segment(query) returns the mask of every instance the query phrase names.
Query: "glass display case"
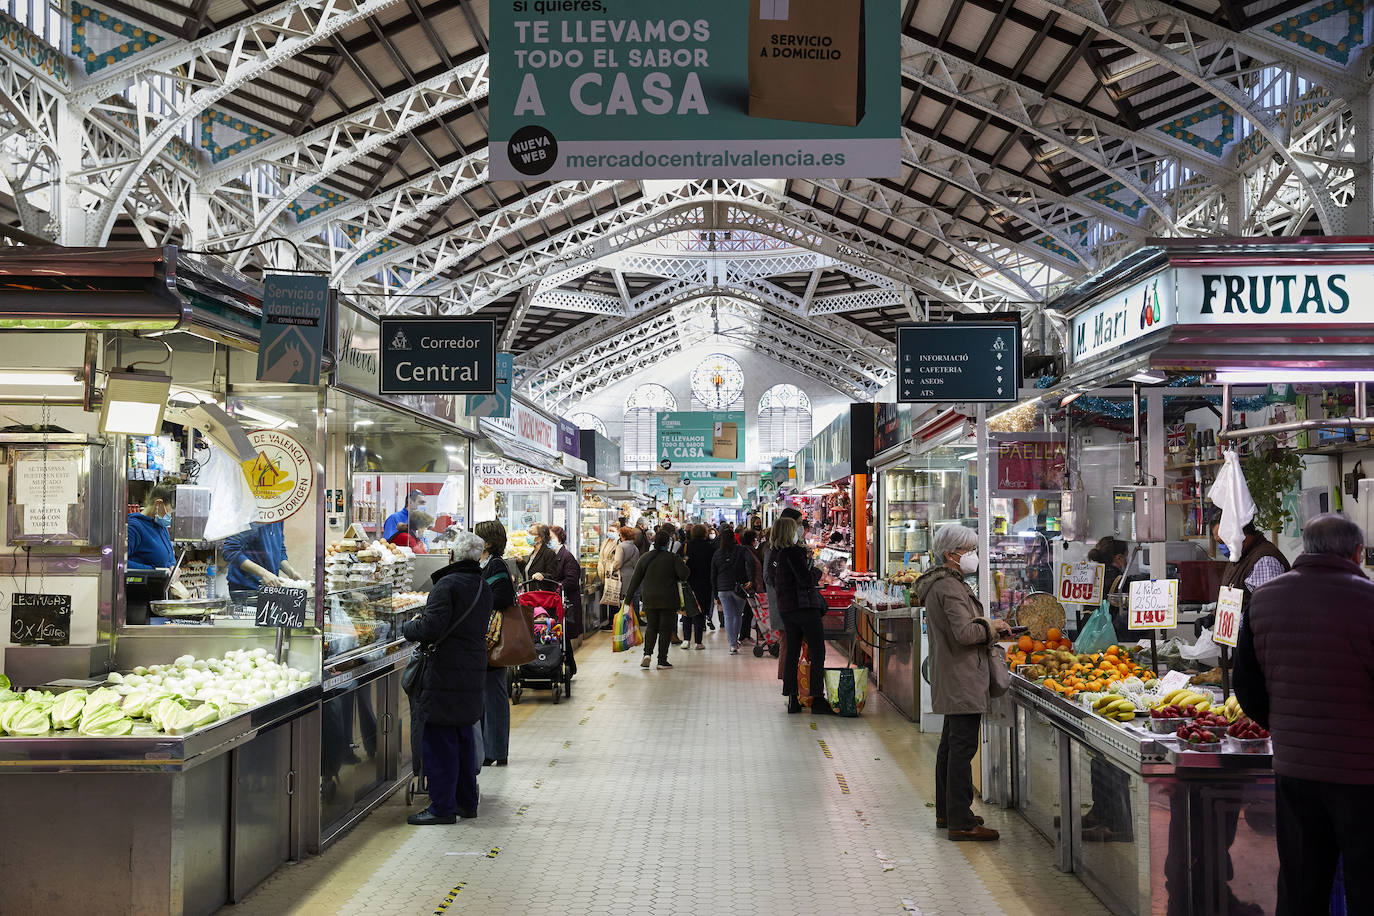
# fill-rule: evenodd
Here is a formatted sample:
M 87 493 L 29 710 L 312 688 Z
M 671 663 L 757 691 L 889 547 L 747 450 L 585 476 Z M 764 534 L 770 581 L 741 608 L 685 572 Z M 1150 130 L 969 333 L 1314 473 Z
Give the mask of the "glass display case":
M 580 512 L 579 537 L 579 558 L 583 571 L 584 586 L 589 589 L 600 588 L 601 580 L 598 568 L 601 547 L 616 524 L 619 512 L 601 495 L 591 493 L 584 496 Z
M 955 446 L 936 449 L 899 467 L 883 472 L 881 513 L 883 520 L 881 541 L 882 571 L 886 576 L 918 574 L 929 568 L 932 539 L 936 531 L 945 524 L 967 524 L 972 522 L 976 477 L 976 463 L 966 449 Z
M 427 595 L 421 592 L 400 590 L 391 583 L 380 583 L 326 593 L 324 603 L 325 624 L 324 639 L 324 660 L 332 666 L 355 653 L 402 639 L 401 624 L 412 617 L 424 606 Z
M 1030 594 L 1041 592 L 1054 594 L 1053 552 L 1050 539 L 1039 530 L 1029 529 L 1009 534 L 996 532 L 996 527 L 991 539 L 991 548 L 988 563 L 991 579 L 992 614 L 999 617 L 1008 616 Z

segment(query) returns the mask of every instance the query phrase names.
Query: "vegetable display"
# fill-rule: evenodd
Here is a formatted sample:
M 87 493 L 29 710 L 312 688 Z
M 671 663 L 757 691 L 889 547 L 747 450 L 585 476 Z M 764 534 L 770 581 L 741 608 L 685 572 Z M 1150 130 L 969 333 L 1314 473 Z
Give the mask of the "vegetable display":
M 199 659 L 185 654 L 169 665 L 139 666 L 127 674 L 112 673 L 104 686 L 88 691 L 74 688 L 59 695 L 34 689 L 21 694 L 9 690 L 9 681 L 0 674 L 0 735 L 33 737 L 75 730 L 78 735 L 106 737 L 117 736 L 185 735 L 247 709 L 297 691 L 313 681 L 310 673 L 276 663 L 265 649 L 228 651 L 222 658 Z

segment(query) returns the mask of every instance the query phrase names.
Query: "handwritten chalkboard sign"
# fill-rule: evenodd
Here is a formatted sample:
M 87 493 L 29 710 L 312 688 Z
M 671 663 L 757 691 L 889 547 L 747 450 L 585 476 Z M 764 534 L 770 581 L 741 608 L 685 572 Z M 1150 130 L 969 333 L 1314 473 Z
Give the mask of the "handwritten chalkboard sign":
M 270 586 L 263 586 L 258 591 L 256 626 L 268 627 L 304 628 L 309 593 L 304 589 Z
M 11 642 L 20 645 L 40 645 L 65 646 L 70 644 L 72 601 L 72 596 L 28 593 L 14 593 L 11 603 Z

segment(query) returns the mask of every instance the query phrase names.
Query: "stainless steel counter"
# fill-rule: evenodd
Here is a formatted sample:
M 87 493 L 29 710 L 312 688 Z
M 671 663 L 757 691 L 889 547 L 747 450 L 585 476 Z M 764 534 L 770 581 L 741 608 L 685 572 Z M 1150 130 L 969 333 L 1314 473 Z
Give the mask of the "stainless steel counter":
M 1273 837 L 1274 807 L 1271 761 L 1268 755 L 1187 752 L 1143 729 L 1114 724 L 1016 675 L 1009 694 L 1015 710 L 1008 727 L 1014 761 L 1007 793 L 1016 807 L 1058 850 L 1061 869 L 1076 873 L 1114 913 L 1182 915 L 1228 913 L 1234 900 L 1259 904 L 1265 912 L 1273 912 L 1277 858 Z M 988 729 L 998 741 L 998 724 Z

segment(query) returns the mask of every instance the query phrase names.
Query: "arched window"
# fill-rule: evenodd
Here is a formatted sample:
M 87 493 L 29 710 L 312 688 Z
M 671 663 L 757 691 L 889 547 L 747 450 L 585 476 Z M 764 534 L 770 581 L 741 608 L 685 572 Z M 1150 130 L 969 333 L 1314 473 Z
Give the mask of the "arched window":
M 742 410 L 744 397 L 744 374 L 740 363 L 728 355 L 717 353 L 708 356 L 694 369 L 690 377 L 692 396 L 692 409 L 697 411 Z
M 778 384 L 767 390 L 760 399 L 758 406 L 758 422 L 761 462 L 766 464 L 776 457 L 791 456 L 812 439 L 812 406 L 808 395 L 796 386 L 788 384 Z
M 591 429 L 603 436 L 607 436 L 607 430 L 605 424 L 601 419 L 590 413 L 584 411 L 575 413 L 567 419 L 581 429 Z
M 625 404 L 624 421 L 621 444 L 623 469 L 629 471 L 644 471 L 653 470 L 657 467 L 656 442 L 656 414 L 661 411 L 677 411 L 677 400 L 668 389 L 660 385 L 651 383 L 640 386 L 630 395 Z

